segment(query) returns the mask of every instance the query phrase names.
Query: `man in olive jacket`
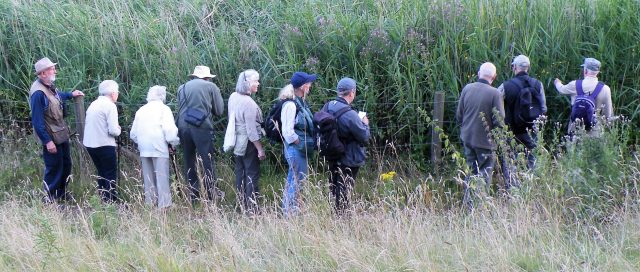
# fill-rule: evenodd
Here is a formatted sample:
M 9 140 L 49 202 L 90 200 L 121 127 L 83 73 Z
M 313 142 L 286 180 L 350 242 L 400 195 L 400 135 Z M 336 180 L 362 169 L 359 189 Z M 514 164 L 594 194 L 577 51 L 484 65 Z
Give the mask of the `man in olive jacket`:
M 337 118 L 337 131 L 338 137 L 342 140 L 345 145 L 345 153 L 338 161 L 330 162 L 330 190 L 335 200 L 337 214 L 343 214 L 349 207 L 350 196 L 359 168 L 363 166 L 366 158 L 364 145 L 369 141 L 370 135 L 369 120 L 363 113 L 362 117 L 354 110 L 349 110 Z M 329 113 L 335 113 L 346 107 L 350 107 L 356 96 L 356 81 L 350 78 L 346 77 L 339 81 L 337 88 L 337 93 L 338 97 L 334 100 L 329 102 L 326 106 Z
M 495 160 L 494 152 L 496 147 L 490 136 L 492 128 L 500 126 L 500 118 L 495 118 L 493 111 L 495 108 L 499 113 L 500 117 L 504 119 L 504 107 L 502 97 L 496 88 L 490 86 L 496 77 L 496 66 L 488 62 L 481 65 L 478 74 L 479 80 L 473 83 L 467 84 L 462 91 L 457 109 L 456 118 L 460 126 L 460 137 L 463 142 L 464 152 L 467 164 L 474 175 L 482 175 L 485 181 L 485 186 L 477 186 L 482 190 L 488 190 L 491 185 L 491 181 Z M 465 181 L 465 190 L 464 199 L 465 205 L 471 206 L 471 187 L 468 182 L 468 177 Z
M 29 93 L 29 102 L 34 133 L 42 147 L 42 155 L 45 167 L 43 179 L 44 186 L 47 196 L 42 199 L 46 202 L 56 202 L 68 199 L 68 194 L 66 190 L 66 186 L 71 173 L 72 164 L 70 154 L 70 129 L 64 119 L 64 102 L 76 96 L 85 96 L 79 89 L 72 92 L 64 92 L 55 86 L 56 74 L 56 64 L 46 57 L 37 61 L 34 66 L 37 79 L 32 83 Z
M 216 177 L 214 165 L 214 147 L 213 143 L 214 133 L 212 115 L 221 116 L 225 107 L 219 88 L 209 80 L 216 76 L 210 73 L 209 67 L 203 66 L 196 66 L 193 74 L 189 76 L 191 80 L 180 86 L 177 93 L 178 109 L 177 126 L 179 130 L 180 143 L 182 147 L 185 163 L 184 171 L 189 185 L 190 197 L 193 203 L 197 202 L 201 197 L 196 165 L 197 158 L 201 159 L 204 175 L 203 180 L 207 200 L 213 200 L 214 196 L 221 195 L 216 186 Z

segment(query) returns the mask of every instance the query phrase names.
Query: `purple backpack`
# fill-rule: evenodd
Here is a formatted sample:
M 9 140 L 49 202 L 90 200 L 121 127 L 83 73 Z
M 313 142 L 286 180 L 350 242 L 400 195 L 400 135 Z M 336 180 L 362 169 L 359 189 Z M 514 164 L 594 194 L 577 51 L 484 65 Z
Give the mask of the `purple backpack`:
M 586 95 L 583 90 L 582 80 L 577 80 L 576 85 L 577 97 L 576 97 L 572 106 L 571 117 L 571 121 L 574 122 L 578 119 L 580 119 L 584 125 L 586 130 L 590 130 L 595 124 L 597 120 L 595 116 L 596 104 L 596 98 L 604 86 L 604 83 L 600 82 L 599 81 L 595 89 L 590 95 Z

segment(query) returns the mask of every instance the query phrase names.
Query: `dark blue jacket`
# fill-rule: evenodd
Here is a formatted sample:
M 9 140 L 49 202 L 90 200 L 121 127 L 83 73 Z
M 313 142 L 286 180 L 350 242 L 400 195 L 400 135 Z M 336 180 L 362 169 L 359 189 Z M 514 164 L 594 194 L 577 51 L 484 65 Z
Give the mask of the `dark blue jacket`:
M 345 155 L 337 162 L 341 165 L 352 167 L 360 167 L 364 165 L 366 157 L 364 145 L 370 140 L 370 131 L 369 126 L 365 125 L 355 110 L 351 110 L 340 116 L 337 121 L 338 127 L 338 136 L 343 140 L 346 145 Z M 345 107 L 349 107 L 349 105 L 345 99 L 338 96 L 335 100 L 328 102 L 328 112 L 332 113 L 336 112 Z

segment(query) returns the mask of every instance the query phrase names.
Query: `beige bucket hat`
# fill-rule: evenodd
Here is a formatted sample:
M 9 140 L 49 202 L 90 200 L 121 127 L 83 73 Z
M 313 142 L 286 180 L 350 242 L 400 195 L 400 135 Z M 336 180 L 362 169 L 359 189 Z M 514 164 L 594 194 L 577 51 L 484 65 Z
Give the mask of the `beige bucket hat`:
M 206 66 L 196 66 L 192 75 L 191 73 L 191 76 L 194 76 L 202 79 L 203 78 L 215 78 L 213 77 L 217 76 L 210 73 L 210 68 Z

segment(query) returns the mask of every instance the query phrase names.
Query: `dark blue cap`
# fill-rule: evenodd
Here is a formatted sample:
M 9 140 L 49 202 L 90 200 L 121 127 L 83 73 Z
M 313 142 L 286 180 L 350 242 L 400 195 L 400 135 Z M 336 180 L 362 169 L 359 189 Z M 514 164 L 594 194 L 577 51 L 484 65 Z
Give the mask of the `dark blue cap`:
M 295 72 L 291 78 L 290 83 L 291 81 L 292 86 L 296 89 L 309 82 L 313 82 L 317 79 L 317 75 L 315 74 L 308 74 L 304 72 Z

